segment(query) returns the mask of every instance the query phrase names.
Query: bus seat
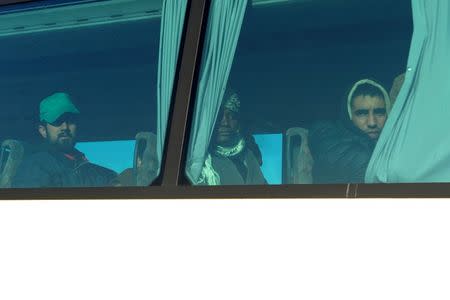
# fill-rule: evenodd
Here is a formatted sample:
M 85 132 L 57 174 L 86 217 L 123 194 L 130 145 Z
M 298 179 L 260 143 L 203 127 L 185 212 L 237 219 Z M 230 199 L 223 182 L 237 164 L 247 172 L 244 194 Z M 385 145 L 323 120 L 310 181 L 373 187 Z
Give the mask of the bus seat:
M 134 158 L 134 165 L 133 167 L 136 173 L 136 182 L 138 186 L 147 186 L 151 184 L 158 175 L 159 163 L 157 158 L 156 147 L 156 135 L 151 132 L 139 132 L 136 136 L 136 142 Z
M 308 143 L 308 130 L 304 128 L 295 127 L 287 129 L 286 133 L 286 165 L 285 180 L 287 184 L 310 184 L 313 182 L 312 175 L 313 160 Z
M 24 146 L 20 141 L 14 140 L 9 139 L 4 141 L 1 145 L 0 164 L 0 188 L 6 188 L 11 187 L 12 180 L 16 173 L 18 167 L 22 161 L 25 152 Z

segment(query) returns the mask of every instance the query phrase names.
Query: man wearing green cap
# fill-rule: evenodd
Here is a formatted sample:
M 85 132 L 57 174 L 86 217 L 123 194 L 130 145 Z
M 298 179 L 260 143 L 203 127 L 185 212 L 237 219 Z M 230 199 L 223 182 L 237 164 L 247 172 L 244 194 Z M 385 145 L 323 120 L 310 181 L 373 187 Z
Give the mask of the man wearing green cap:
M 114 171 L 91 163 L 86 158 L 83 153 L 79 152 L 75 147 L 77 134 L 77 118 L 80 113 L 69 97 L 66 93 L 56 93 L 40 101 L 40 122 L 38 130 L 45 142 L 42 150 L 31 155 L 24 160 L 18 170 L 13 182 L 13 187 L 77 187 L 110 186 L 117 175 Z

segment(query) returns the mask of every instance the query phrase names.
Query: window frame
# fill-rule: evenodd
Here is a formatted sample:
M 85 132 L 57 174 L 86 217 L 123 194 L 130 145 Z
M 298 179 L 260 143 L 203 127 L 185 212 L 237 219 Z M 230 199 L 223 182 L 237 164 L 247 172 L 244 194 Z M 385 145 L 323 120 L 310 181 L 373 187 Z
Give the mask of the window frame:
M 216 199 L 257 198 L 353 198 L 420 197 L 450 197 L 450 183 L 375 184 L 314 184 L 260 185 L 224 186 L 196 186 L 190 185 L 185 176 L 185 165 L 196 92 L 197 80 L 201 62 L 204 37 L 206 30 L 209 9 L 211 0 L 188 0 L 187 9 L 178 62 L 166 135 L 164 155 L 161 164 L 161 172 L 153 184 L 147 187 L 103 187 L 81 188 L 28 188 L 18 189 L 12 188 L 0 189 L 0 199 L 22 200 L 29 199 L 175 199 Z M 9 0 L 0 2 L 1 6 L 5 5 L 30 2 L 30 0 Z
M 20 3 L 32 2 L 35 0 L 0 0 L 0 5 L 4 6 L 5 5 L 19 4 Z

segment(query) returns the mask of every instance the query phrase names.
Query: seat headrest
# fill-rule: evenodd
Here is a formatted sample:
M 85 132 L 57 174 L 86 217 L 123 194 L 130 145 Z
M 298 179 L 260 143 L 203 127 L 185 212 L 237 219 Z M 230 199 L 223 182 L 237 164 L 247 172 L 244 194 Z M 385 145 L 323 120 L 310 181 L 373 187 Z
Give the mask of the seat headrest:
M 147 186 L 157 177 L 159 166 L 156 149 L 156 135 L 151 132 L 139 132 L 136 136 L 136 141 L 134 161 L 134 167 L 137 177 L 136 181 L 138 186 Z
M 19 141 L 15 140 L 6 140 L 1 143 L 0 164 L 0 187 L 4 188 L 7 187 L 11 187 L 11 183 L 22 160 L 25 152 L 23 144 Z

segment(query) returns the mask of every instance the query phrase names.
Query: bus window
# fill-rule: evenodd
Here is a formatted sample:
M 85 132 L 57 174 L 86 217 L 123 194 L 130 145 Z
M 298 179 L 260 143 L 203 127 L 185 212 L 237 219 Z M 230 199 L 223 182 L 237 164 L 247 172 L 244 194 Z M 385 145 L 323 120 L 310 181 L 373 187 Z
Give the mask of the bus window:
M 186 176 L 195 185 L 228 185 L 361 183 L 373 151 L 394 102 L 388 94 L 397 95 L 399 79 L 392 89 L 394 78 L 405 72 L 412 32 L 411 4 L 409 0 L 395 1 L 382 0 L 346 1 L 226 1 L 212 0 L 198 85 L 186 165 Z M 259 140 L 258 136 L 273 136 L 282 138 Z M 273 173 L 280 179 L 273 180 Z M 264 151 L 269 144 L 270 152 Z M 278 159 L 273 160 L 274 151 Z
M 33 151 L 27 151 L 14 174 L 6 174 L 13 182 L 2 187 L 85 187 L 138 185 L 135 152 L 135 137 L 141 132 L 152 133 L 156 138 L 149 151 L 159 155 L 156 163 L 152 163 L 153 173 L 158 174 L 173 84 L 187 4 L 186 0 L 139 0 L 73 1 L 39 1 L 0 7 L 0 100 L 3 105 L 0 114 L 0 141 L 13 140 L 22 144 L 33 145 Z M 155 176 L 149 180 L 140 180 L 141 185 L 149 185 Z

